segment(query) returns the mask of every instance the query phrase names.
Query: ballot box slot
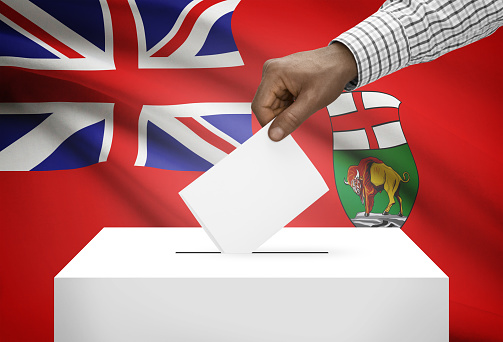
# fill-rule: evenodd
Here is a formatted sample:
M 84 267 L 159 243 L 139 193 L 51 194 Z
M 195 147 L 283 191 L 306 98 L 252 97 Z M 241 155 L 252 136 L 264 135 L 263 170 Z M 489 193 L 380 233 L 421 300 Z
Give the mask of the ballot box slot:
M 219 254 L 222 252 L 218 251 L 178 251 L 174 253 L 181 254 Z
M 255 251 L 251 253 L 254 254 L 327 254 L 330 252 L 326 251 Z M 221 254 L 221 252 L 219 251 L 178 251 L 174 253 L 181 254 Z
M 255 254 L 327 254 L 330 252 L 326 251 L 256 251 L 251 253 Z

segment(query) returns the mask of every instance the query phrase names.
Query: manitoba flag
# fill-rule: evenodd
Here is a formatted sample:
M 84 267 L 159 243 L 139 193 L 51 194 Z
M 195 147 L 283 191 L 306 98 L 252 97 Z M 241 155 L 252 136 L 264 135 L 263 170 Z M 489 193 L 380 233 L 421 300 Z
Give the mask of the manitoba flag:
M 104 227 L 191 227 L 199 225 L 177 193 L 244 141 L 260 127 L 249 107 L 259 83 L 265 60 L 326 46 L 332 39 L 374 13 L 382 3 L 371 0 L 349 1 L 261 0 L 0 0 L 0 253 L 0 341 L 53 341 L 53 277 Z M 310 117 L 292 135 L 328 183 L 330 191 L 290 223 L 289 227 L 314 227 L 383 226 L 401 225 L 404 232 L 449 276 L 450 313 L 450 342 L 500 342 L 503 319 L 501 256 L 503 237 L 501 226 L 501 130 L 502 30 L 487 38 L 428 63 L 400 70 L 352 93 L 344 94 L 333 104 Z M 382 182 L 382 174 L 396 175 L 400 178 L 398 191 Z M 356 193 L 351 182 L 362 178 L 374 191 Z M 370 185 L 364 175 L 369 169 Z M 390 206 L 390 191 L 395 202 Z

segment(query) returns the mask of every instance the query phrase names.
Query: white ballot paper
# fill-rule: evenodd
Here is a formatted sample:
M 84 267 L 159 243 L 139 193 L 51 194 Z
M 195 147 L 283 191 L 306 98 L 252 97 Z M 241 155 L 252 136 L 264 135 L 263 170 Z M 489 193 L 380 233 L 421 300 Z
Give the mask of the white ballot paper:
M 226 253 L 251 253 L 328 191 L 327 185 L 315 167 L 290 135 L 278 143 L 273 141 L 268 137 L 268 124 L 243 144 L 181 191 L 180 195 L 197 220 L 220 250 Z

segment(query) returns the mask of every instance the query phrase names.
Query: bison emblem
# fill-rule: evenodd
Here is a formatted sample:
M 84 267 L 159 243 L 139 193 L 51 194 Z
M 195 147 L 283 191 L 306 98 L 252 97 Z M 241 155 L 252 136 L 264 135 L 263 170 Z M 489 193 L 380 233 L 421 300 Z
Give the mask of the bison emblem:
M 374 196 L 383 190 L 386 191 L 389 198 L 389 202 L 382 215 L 388 215 L 391 208 L 395 203 L 395 198 L 397 199 L 400 206 L 399 216 L 403 216 L 402 200 L 399 193 L 401 183 L 407 183 L 410 179 L 408 172 L 403 173 L 402 177 L 394 170 L 379 159 L 372 157 L 368 157 L 361 160 L 357 166 L 350 166 L 348 170 L 347 179 L 344 183 L 351 186 L 353 190 L 360 198 L 362 203 L 365 207 L 365 216 L 369 216 L 374 204 Z

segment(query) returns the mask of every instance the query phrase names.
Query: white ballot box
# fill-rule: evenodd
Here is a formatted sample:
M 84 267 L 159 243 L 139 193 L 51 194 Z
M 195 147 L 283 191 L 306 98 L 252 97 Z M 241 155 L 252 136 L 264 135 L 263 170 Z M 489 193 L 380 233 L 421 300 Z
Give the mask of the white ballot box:
M 178 342 L 380 342 L 425 342 L 448 341 L 448 277 L 399 229 L 331 228 L 284 228 L 252 254 L 221 254 L 201 228 L 105 228 L 54 278 L 54 298 L 55 342 L 143 341 Z

